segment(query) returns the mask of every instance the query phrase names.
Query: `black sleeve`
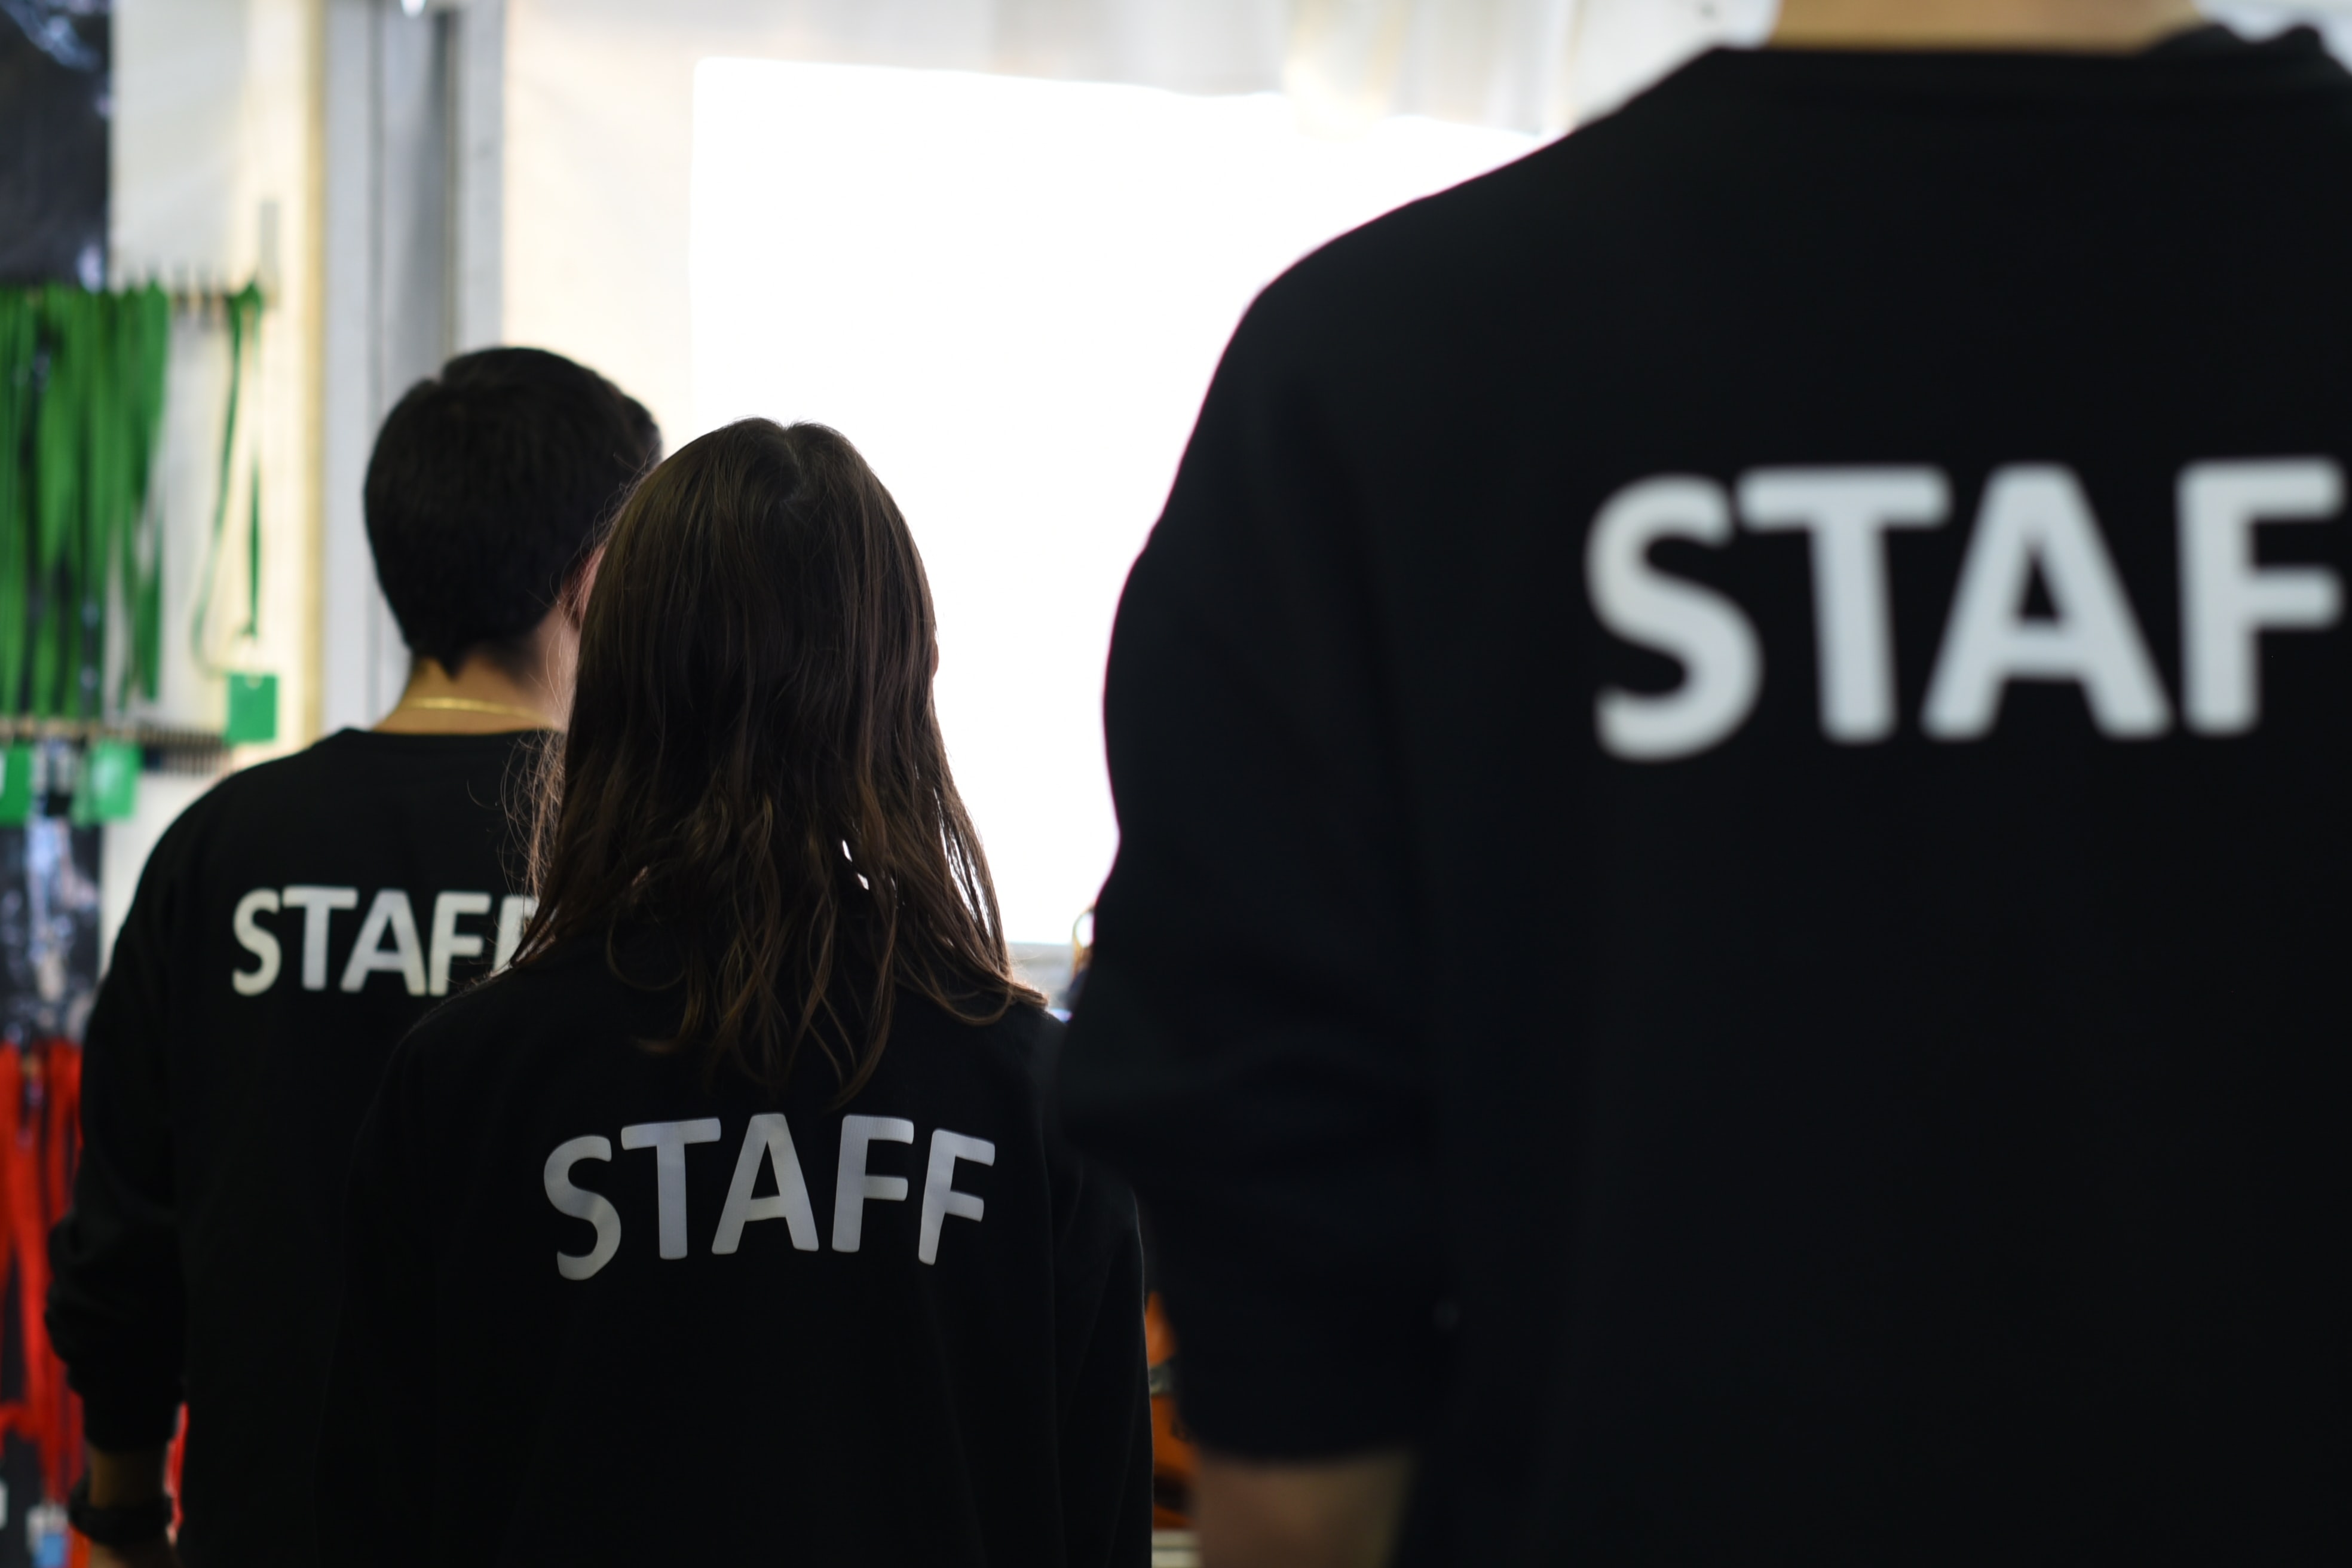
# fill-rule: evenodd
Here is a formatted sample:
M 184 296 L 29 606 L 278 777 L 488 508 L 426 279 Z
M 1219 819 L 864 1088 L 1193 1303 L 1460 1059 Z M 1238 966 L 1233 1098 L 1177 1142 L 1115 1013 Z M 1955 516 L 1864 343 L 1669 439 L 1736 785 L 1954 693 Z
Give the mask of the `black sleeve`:
M 347 1265 L 318 1454 L 315 1486 L 320 1563 L 401 1568 L 430 1560 L 433 1541 L 434 1268 L 425 1205 L 430 1192 L 422 1064 L 411 1040 L 397 1051 L 365 1122 L 353 1158 L 349 1191 Z
M 1072 1568 L 1140 1568 L 1150 1561 L 1152 1510 L 1151 1434 L 1145 1347 L 1141 1245 L 1131 1196 L 1119 1184 L 1066 1155 L 1056 1181 L 1073 1198 L 1057 1247 L 1056 1305 L 1062 1398 L 1060 1444 L 1066 1563 Z
M 183 1395 L 186 1294 L 179 1250 L 168 1048 L 174 1002 L 168 979 L 174 926 L 182 898 L 174 868 L 186 858 L 186 835 L 175 832 L 160 844 L 142 877 L 85 1032 L 81 1106 L 83 1145 L 69 1208 L 47 1238 L 52 1276 L 46 1311 L 49 1336 L 84 1404 L 85 1432 L 91 1446 L 108 1451 L 136 1450 L 170 1442 Z
M 1059 1074 L 1060 1110 L 1073 1140 L 1129 1179 L 1152 1217 L 1162 1289 L 1182 1348 L 1185 1419 L 1212 1447 L 1265 1458 L 1330 1456 L 1408 1441 L 1419 1436 L 1435 1393 L 1439 1285 L 1411 844 L 1384 683 L 1373 563 L 1324 395 L 1292 366 L 1278 321 L 1311 283 L 1296 272 L 1251 313 L 1218 374 L 1165 514 L 1131 575 L 1118 617 L 1106 692 L 1107 741 L 1122 844 L 1097 910 L 1096 953 Z

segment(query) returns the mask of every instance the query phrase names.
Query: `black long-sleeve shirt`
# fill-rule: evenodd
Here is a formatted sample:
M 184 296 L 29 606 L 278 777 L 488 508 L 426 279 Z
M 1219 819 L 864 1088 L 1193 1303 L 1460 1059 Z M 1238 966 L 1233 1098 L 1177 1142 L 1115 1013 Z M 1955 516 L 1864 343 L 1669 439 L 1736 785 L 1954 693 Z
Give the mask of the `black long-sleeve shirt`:
M 513 944 L 531 904 L 513 889 L 521 868 L 509 808 L 524 780 L 523 737 L 385 735 L 345 731 L 297 755 L 234 774 L 189 808 L 159 843 L 146 868 L 87 1030 L 82 1113 L 85 1144 L 71 1209 L 54 1230 L 48 1324 L 98 1447 L 132 1450 L 169 1440 L 184 1394 L 191 1410 L 184 1479 L 183 1560 L 242 1567 L 310 1562 L 310 1478 L 340 1280 L 343 1189 L 354 1139 L 394 1044 L 438 997 L 480 975 Z
M 2305 32 L 2257 47 L 2205 33 L 2137 58 L 1719 52 L 1535 156 L 1344 237 L 1272 287 L 1237 334 L 1117 621 L 1106 712 L 1122 839 L 1061 1082 L 1072 1137 L 1137 1185 L 1184 1354 L 1186 1417 L 1211 1447 L 1282 1458 L 1415 1443 L 1424 1456 L 1405 1555 L 1411 1563 L 2322 1562 L 2352 1552 L 2346 1218 L 2352 925 L 2352 82 Z
M 327 1564 L 662 1562 L 1139 1568 L 1149 1557 L 1150 1460 L 1139 1246 L 1131 1198 L 1074 1160 L 1047 1131 L 1039 1081 L 1061 1026 L 1029 1006 L 977 1029 L 904 994 L 878 1069 L 847 1105 L 814 1048 L 782 1098 L 688 1050 L 653 1053 L 675 1026 L 676 994 L 625 986 L 593 941 L 459 997 L 419 1026 L 398 1050 L 353 1164 L 351 1279 L 339 1333 L 316 1489 Z

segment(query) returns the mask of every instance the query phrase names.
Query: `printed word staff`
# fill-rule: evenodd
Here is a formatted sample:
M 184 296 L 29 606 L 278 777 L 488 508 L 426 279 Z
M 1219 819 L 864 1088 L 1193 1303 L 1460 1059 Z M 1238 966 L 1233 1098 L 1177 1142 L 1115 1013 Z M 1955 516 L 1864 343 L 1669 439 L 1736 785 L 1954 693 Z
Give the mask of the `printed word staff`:
M 461 929 L 460 921 L 485 920 L 496 907 L 495 945 L 489 970 L 504 969 L 519 947 L 522 931 L 538 903 L 530 895 L 510 894 L 496 900 L 486 891 L 441 891 L 432 898 L 429 939 L 421 942 L 415 906 L 406 889 L 388 887 L 374 893 L 340 973 L 340 990 L 360 993 L 374 973 L 398 974 L 409 995 L 444 996 L 450 993 L 453 963 L 483 956 L 489 933 Z M 329 984 L 333 916 L 360 908 L 359 888 L 300 884 L 249 890 L 234 907 L 233 934 L 255 963 L 232 974 L 236 994 L 248 998 L 268 992 L 281 978 L 284 952 L 279 931 L 262 923 L 262 917 L 300 911 L 300 987 L 323 992 Z
M 709 1252 L 721 1256 L 738 1253 L 748 1224 L 763 1220 L 783 1219 L 794 1250 L 819 1251 L 815 1215 L 787 1118 L 780 1112 L 750 1117 Z M 839 1155 L 830 1238 L 833 1252 L 856 1254 L 863 1246 L 867 1202 L 907 1202 L 911 1188 L 908 1176 L 872 1171 L 875 1144 L 917 1142 L 916 1124 L 900 1118 L 846 1115 L 840 1120 Z M 586 1254 L 557 1253 L 556 1265 L 563 1279 L 578 1281 L 593 1278 L 613 1259 L 622 1245 L 622 1216 L 607 1196 L 574 1184 L 572 1173 L 583 1162 L 611 1163 L 614 1142 L 599 1134 L 570 1139 L 551 1152 L 542 1172 L 546 1196 L 559 1213 L 592 1226 L 595 1243 Z M 688 1121 L 639 1123 L 620 1129 L 620 1149 L 654 1152 L 659 1258 L 675 1260 L 689 1256 L 687 1148 L 720 1142 L 724 1131 L 716 1117 Z M 955 1217 L 979 1223 L 985 1215 L 985 1200 L 954 1186 L 959 1161 L 991 1167 L 997 1158 L 994 1142 L 940 1128 L 931 1134 L 919 1214 L 917 1256 L 924 1265 L 936 1265 L 946 1219 Z M 771 1174 L 774 1192 L 755 1197 L 764 1166 Z
M 1959 569 L 1919 718 L 1925 735 L 1944 743 L 1981 741 L 1994 731 L 2006 686 L 2017 680 L 2076 684 L 2098 733 L 2116 741 L 2155 740 L 2180 726 L 2201 736 L 2249 733 L 2262 721 L 2261 640 L 2266 634 L 2316 633 L 2336 626 L 2344 600 L 2339 575 L 2324 564 L 2260 564 L 2257 542 L 2264 529 L 2331 521 L 2344 506 L 2344 474 L 2333 458 L 2308 458 L 2193 462 L 2178 476 L 2176 542 L 2181 691 L 2178 716 L 2082 479 L 2069 467 L 2042 463 L 2006 465 L 1990 474 Z M 1895 638 L 1887 561 L 1893 536 L 1944 528 L 1952 512 L 1952 488 L 1944 472 L 1930 467 L 1763 468 L 1744 475 L 1732 494 L 1706 477 L 1651 477 L 1621 489 L 1601 507 L 1586 542 L 1586 583 L 1596 618 L 1613 636 L 1680 663 L 1681 683 L 1660 692 L 1603 687 L 1595 708 L 1598 738 L 1612 756 L 1655 763 L 1696 756 L 1728 741 L 1755 712 L 1764 680 L 1763 640 L 1743 607 L 1715 589 L 1658 569 L 1648 552 L 1666 541 L 1725 548 L 1739 534 L 1802 534 L 1810 542 L 1822 733 L 1846 746 L 1885 742 L 1897 731 Z M 2038 584 L 2050 613 L 2033 612 Z

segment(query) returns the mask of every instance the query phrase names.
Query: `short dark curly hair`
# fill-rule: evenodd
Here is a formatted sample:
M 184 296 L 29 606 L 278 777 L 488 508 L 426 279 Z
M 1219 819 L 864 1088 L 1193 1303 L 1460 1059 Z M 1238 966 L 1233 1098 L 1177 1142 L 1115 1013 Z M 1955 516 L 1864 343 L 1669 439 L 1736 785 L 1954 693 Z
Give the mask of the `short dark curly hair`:
M 661 458 L 659 430 L 645 408 L 602 376 L 560 355 L 534 349 L 498 348 L 461 355 L 406 392 L 380 431 L 364 481 L 364 517 L 380 583 L 413 656 L 439 662 L 453 676 L 477 653 L 508 666 L 600 542 L 604 528 L 632 487 Z

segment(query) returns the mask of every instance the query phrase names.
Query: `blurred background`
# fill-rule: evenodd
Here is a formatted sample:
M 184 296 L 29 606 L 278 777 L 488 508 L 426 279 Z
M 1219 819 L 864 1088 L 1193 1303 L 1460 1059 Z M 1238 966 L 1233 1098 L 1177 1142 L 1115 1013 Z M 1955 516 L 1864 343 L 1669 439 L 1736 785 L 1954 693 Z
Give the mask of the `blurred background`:
M 375 720 L 399 693 L 408 658 L 373 584 L 360 514 L 360 484 L 375 425 L 402 390 L 452 353 L 502 341 L 555 348 L 605 373 L 652 407 L 672 445 L 745 414 L 830 422 L 858 442 L 899 498 L 927 557 L 941 616 L 940 707 L 958 771 L 992 855 L 1015 941 L 1059 947 L 1116 847 L 1097 721 L 1101 667 L 1119 583 L 1156 515 L 1220 349 L 1255 291 L 1302 253 L 1385 210 L 1512 159 L 1613 105 L 1700 48 L 1761 37 L 1771 0 L 0 0 L 0 283 L 123 291 L 160 283 L 171 305 L 159 411 L 124 440 L 152 445 L 152 483 L 108 538 L 154 576 L 142 623 L 133 570 L 105 571 L 91 705 L 5 693 L 17 716 L 140 743 L 129 815 L 96 823 L 100 950 L 154 835 L 221 766 Z M 2257 31 L 2312 19 L 2352 48 L 2352 0 L 2227 13 Z M 60 752 L 42 796 L 86 794 Z M 88 614 L 86 584 L 27 607 Z M 120 678 L 144 636 L 152 683 Z M 39 399 L 28 396 L 11 433 L 31 445 Z

